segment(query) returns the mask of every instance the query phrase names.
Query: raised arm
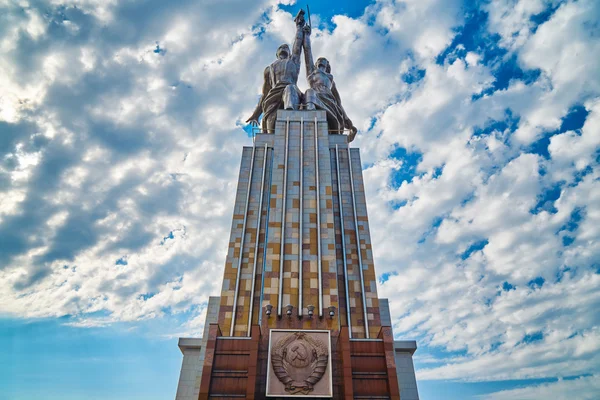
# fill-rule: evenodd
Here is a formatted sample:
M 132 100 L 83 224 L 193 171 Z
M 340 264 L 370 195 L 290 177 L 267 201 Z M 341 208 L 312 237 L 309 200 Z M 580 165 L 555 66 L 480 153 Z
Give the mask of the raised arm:
M 304 33 L 302 28 L 305 26 L 304 11 L 301 9 L 295 19 L 296 25 L 296 32 L 292 47 L 291 59 L 299 68 L 300 64 L 300 54 L 302 49 L 302 45 L 304 37 Z
M 247 123 L 254 123 L 258 125 L 258 119 L 263 111 L 263 102 L 266 97 L 271 89 L 270 66 L 267 66 L 264 71 L 264 80 L 263 85 L 262 94 L 256 107 L 252 115 L 248 118 Z
M 311 31 L 311 27 L 307 25 L 303 28 L 304 34 L 304 38 L 303 45 L 305 60 L 306 68 L 306 72 L 307 76 L 311 74 L 314 70 L 316 68 L 314 64 L 312 53 L 310 38 Z

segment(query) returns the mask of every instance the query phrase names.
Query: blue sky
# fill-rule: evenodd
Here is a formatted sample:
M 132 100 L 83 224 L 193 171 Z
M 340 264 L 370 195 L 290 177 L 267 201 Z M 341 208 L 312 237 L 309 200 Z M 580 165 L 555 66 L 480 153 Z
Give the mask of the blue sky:
M 380 296 L 389 298 L 396 338 L 418 340 L 415 362 L 421 399 L 596 399 L 600 390 L 600 184 L 600 80 L 599 3 L 593 0 L 401 1 L 382 0 L 375 2 L 311 2 L 315 54 L 328 56 L 345 108 L 360 132 L 355 142 L 361 151 Z M 276 47 L 293 36 L 293 16 L 303 4 L 281 4 L 276 1 L 84 1 L 44 1 L 0 2 L 0 363 L 0 399 L 174 399 L 181 359 L 176 343 L 179 336 L 198 336 L 202 331 L 207 297 L 219 293 L 242 145 L 251 143 L 241 126 L 256 104 L 264 66 L 272 61 Z

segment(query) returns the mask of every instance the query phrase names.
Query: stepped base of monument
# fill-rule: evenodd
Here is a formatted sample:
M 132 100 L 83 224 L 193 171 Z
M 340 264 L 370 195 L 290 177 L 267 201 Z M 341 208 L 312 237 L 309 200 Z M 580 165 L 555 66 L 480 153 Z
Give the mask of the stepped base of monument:
M 265 399 L 274 397 L 267 397 L 267 369 L 269 346 L 269 334 L 262 334 L 258 326 L 253 326 L 251 338 L 235 338 L 222 336 L 218 324 L 210 324 L 209 333 L 198 399 Z M 366 340 L 351 340 L 348 336 L 348 330 L 343 327 L 338 336 L 331 336 L 331 359 L 333 396 L 324 398 L 345 399 L 400 399 L 395 363 L 389 362 L 387 357 L 393 358 L 394 350 L 390 327 L 383 327 L 379 338 Z M 308 392 L 305 396 L 319 396 Z M 295 395 L 292 397 L 305 397 Z
M 278 110 L 274 133 L 254 135 L 252 146 L 243 147 L 220 298 L 210 297 L 203 339 L 181 339 L 179 344 L 184 356 L 176 400 L 219 399 L 251 399 L 300 397 L 338 399 L 388 399 L 419 400 L 411 354 L 416 350 L 416 342 L 394 342 L 388 300 L 379 298 L 368 219 L 360 150 L 349 146 L 348 137 L 330 128 L 325 111 L 301 111 Z
M 218 324 L 214 322 L 215 316 L 214 308 L 218 306 L 218 298 L 211 298 L 203 339 L 180 338 L 179 346 L 184 356 L 176 400 L 217 399 L 270 399 L 282 397 L 300 397 L 346 399 L 389 399 L 418 400 L 412 356 L 416 349 L 416 341 L 394 341 L 391 327 L 387 326 L 382 327 L 377 338 L 371 339 L 351 339 L 347 328 L 343 327 L 339 332 L 332 332 L 330 341 L 331 393 L 323 395 L 308 392 L 286 396 L 276 395 L 268 396 L 268 366 L 270 342 L 269 330 L 262 332 L 260 326 L 252 326 L 250 337 L 233 337 L 223 336 Z M 297 332 L 312 332 L 299 330 Z

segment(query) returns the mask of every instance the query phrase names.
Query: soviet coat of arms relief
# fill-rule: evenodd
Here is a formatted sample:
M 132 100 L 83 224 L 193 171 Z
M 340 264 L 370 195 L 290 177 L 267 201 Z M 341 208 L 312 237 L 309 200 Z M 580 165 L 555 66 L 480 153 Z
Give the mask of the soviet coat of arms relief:
M 270 380 L 267 389 L 267 396 L 322 397 L 332 396 L 331 387 L 330 344 L 329 331 L 271 331 L 269 376 Z

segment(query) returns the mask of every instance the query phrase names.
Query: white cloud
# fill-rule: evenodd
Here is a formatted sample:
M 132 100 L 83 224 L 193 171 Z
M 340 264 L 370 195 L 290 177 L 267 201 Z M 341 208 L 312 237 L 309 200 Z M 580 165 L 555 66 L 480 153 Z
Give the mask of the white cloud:
M 569 400 L 575 398 L 582 400 L 591 400 L 596 399 L 600 389 L 600 381 L 597 376 L 592 375 L 587 377 L 570 380 L 560 380 L 556 382 L 536 385 L 530 387 L 501 391 L 486 395 L 481 396 L 482 399 L 489 400 L 498 400 L 513 399 L 517 398 L 523 400 L 534 400 L 548 398 L 559 400 Z
M 439 357 L 423 353 L 428 365 L 418 372 L 420 379 L 492 380 L 569 377 L 598 372 L 598 330 L 600 235 L 600 198 L 598 156 L 600 123 L 597 27 L 590 23 L 598 16 L 597 2 L 489 2 L 488 34 L 500 34 L 499 48 L 507 51 L 490 63 L 483 48 L 458 47 L 444 63 L 436 58 L 453 41 L 467 17 L 458 1 L 379 2 L 370 6 L 361 18 L 337 16 L 313 32 L 314 54 L 328 56 L 346 110 L 361 131 L 356 143 L 361 146 L 377 272 L 391 275 L 380 287 L 380 296 L 389 297 L 396 335 L 418 338 L 420 347 L 460 353 Z M 0 303 L 0 312 L 26 317 L 72 316 L 72 325 L 98 326 L 184 314 L 189 321 L 173 327 L 172 335 L 200 333 L 208 295 L 218 294 L 225 253 L 241 148 L 251 142 L 237 126 L 254 108 L 265 66 L 273 60 L 276 47 L 293 36 L 292 16 L 273 7 L 273 2 L 234 1 L 221 7 L 185 1 L 176 8 L 165 2 L 139 6 L 92 0 L 76 2 L 77 8 L 47 4 L 47 14 L 33 7 L 21 14 L 5 4 L 0 31 L 0 130 Z M 579 384 L 578 394 L 593 387 L 589 377 L 493 394 L 491 398 L 520 394 L 542 397 L 545 390 Z M 529 80 L 516 74 L 501 90 L 494 90 L 498 64 L 511 62 L 526 72 L 539 69 L 539 77 Z M 583 106 L 588 114 L 583 128 L 554 134 L 572 107 Z M 413 153 L 418 165 L 389 156 L 399 147 Z M 530 149 L 540 138 L 550 134 L 547 157 Z M 537 27 L 530 17 L 558 6 L 546 22 Z M 559 194 L 542 201 L 548 188 Z
M 434 57 L 447 47 L 454 36 L 452 29 L 463 21 L 460 9 L 461 5 L 459 1 L 450 1 L 440 2 L 435 0 L 419 1 L 410 0 L 399 4 L 391 1 L 379 1 L 376 6 L 372 7 L 375 14 L 376 22 L 382 27 L 390 31 L 390 36 L 399 41 L 403 47 L 412 48 L 418 56 L 427 59 Z
M 575 376 L 598 370 L 597 319 L 594 314 L 598 306 L 597 243 L 598 185 L 596 126 L 597 78 L 597 50 L 585 23 L 598 13 L 592 2 L 563 4 L 547 22 L 509 46 L 523 67 L 542 69 L 539 79 L 531 84 L 513 80 L 507 88 L 475 101 L 470 97 L 491 85 L 490 66 L 477 64 L 479 71 L 459 60 L 442 65 L 426 64 L 426 76 L 404 99 L 385 110 L 373 131 L 379 137 L 363 138 L 363 158 L 374 164 L 365 170 L 377 272 L 394 274 L 380 287 L 381 295 L 389 297 L 397 335 L 422 337 L 421 343 L 449 351 L 464 351 L 464 356 L 437 361 L 441 365 L 419 370 L 419 379 L 493 380 Z M 550 138 L 550 159 L 529 152 L 529 145 L 547 132 L 558 129 L 569 108 L 583 103 L 589 113 L 581 133 L 567 132 Z M 390 176 L 403 167 L 396 162 L 380 161 L 397 145 L 423 154 L 412 178 L 398 186 L 390 186 Z M 490 120 L 506 119 L 506 108 L 519 119 L 516 132 L 497 130 L 472 138 L 474 127 L 482 127 Z M 557 211 L 544 210 L 533 213 L 545 189 L 561 184 L 559 198 L 552 202 Z M 572 75 L 566 63 L 580 60 L 560 56 L 582 46 L 586 53 Z M 586 215 L 570 232 L 566 227 L 578 209 Z M 472 244 L 485 241 L 485 245 L 464 259 L 460 258 Z M 549 52 L 536 54 L 538 42 L 553 46 Z M 524 20 L 541 11 L 520 11 Z M 540 277 L 545 281 L 540 289 L 531 282 Z M 529 344 L 526 338 L 538 334 L 542 338 Z M 505 281 L 517 290 L 502 290 Z M 552 35 L 562 36 L 560 41 L 550 39 Z M 570 238 L 574 241 L 567 246 L 563 241 Z M 439 228 L 431 225 L 441 219 Z M 493 22 L 488 29 L 498 29 Z

